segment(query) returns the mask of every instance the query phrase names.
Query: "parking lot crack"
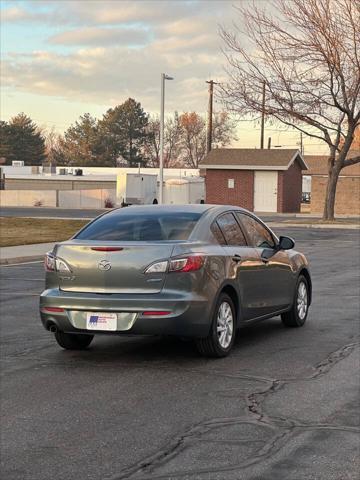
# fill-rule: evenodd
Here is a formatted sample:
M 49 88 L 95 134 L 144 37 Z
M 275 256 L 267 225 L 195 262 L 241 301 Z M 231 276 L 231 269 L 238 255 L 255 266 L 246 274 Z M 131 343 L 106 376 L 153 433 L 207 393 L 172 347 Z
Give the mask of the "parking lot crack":
M 124 480 L 132 478 L 143 479 L 163 479 L 198 474 L 232 471 L 247 468 L 260 463 L 281 449 L 286 441 L 293 435 L 297 435 L 299 431 L 314 430 L 335 430 L 353 433 L 358 433 L 360 428 L 324 423 L 306 423 L 289 417 L 274 416 L 264 410 L 263 405 L 265 399 L 282 389 L 289 383 L 305 381 L 312 381 L 326 374 L 338 363 L 352 353 L 359 344 L 359 342 L 347 344 L 331 353 L 323 360 L 313 367 L 314 372 L 310 376 L 281 379 L 274 379 L 250 375 L 234 374 L 230 377 L 266 384 L 245 396 L 246 406 L 246 414 L 251 420 L 241 417 L 219 418 L 209 419 L 191 427 L 185 432 L 172 440 L 168 445 L 151 456 L 130 467 L 119 476 L 114 477 L 110 480 Z M 261 425 L 273 429 L 274 433 L 268 441 L 252 443 L 261 443 L 250 459 L 246 459 L 238 464 L 226 467 L 203 468 L 187 471 L 175 472 L 171 474 L 156 474 L 155 470 L 167 463 L 181 452 L 186 447 L 195 442 L 210 443 L 209 439 L 203 438 L 212 428 L 222 426 L 232 426 L 236 423 L 251 423 L 255 425 Z M 244 438 L 238 442 L 234 441 L 229 443 L 244 443 Z M 212 374 L 217 375 L 221 373 L 215 370 Z

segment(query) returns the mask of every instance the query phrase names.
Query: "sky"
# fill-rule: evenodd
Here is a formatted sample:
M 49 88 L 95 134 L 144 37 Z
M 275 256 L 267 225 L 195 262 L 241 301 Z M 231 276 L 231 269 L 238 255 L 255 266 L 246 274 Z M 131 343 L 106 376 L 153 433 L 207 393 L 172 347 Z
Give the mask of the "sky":
M 239 20 L 234 1 L 218 0 L 76 0 L 3 0 L 0 4 L 1 30 L 1 119 L 6 120 L 20 112 L 25 112 L 38 124 L 62 132 L 87 111 L 99 119 L 107 109 L 123 102 L 130 96 L 140 102 L 145 110 L 157 115 L 160 108 L 160 76 L 162 72 L 172 76 L 175 80 L 166 82 L 166 113 L 190 111 L 206 113 L 208 97 L 206 80 L 211 79 L 221 82 L 226 80 L 225 66 L 226 61 L 221 49 L 223 45 L 218 32 L 220 25 L 232 28 L 233 22 Z M 248 148 L 259 146 L 260 124 L 238 119 L 237 140 L 233 146 Z M 284 127 L 266 124 L 265 138 L 272 136 L 272 144 L 292 148 L 298 148 L 299 134 L 295 131 L 283 131 Z M 322 153 L 325 149 L 310 139 L 305 141 L 305 153 Z M 224 109 L 219 101 L 215 101 L 214 110 Z

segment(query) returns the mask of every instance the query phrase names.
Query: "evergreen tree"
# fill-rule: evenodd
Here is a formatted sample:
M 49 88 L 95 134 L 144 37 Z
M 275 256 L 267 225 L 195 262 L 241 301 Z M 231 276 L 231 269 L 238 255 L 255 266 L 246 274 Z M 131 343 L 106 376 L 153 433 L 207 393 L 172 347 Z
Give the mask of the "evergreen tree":
M 6 157 L 6 163 L 9 164 L 14 160 L 24 161 L 25 165 L 41 165 L 45 157 L 45 142 L 35 123 L 28 116 L 23 113 L 21 113 L 11 119 L 9 124 L 2 122 L 0 127 L 1 135 L 1 156 Z
M 102 165 L 100 155 L 100 144 L 98 126 L 97 120 L 88 113 L 83 114 L 75 124 L 69 127 L 64 136 L 59 142 L 60 149 L 63 157 L 66 164 L 79 166 Z
M 129 162 L 129 166 L 135 166 L 139 163 L 144 164 L 145 160 L 142 154 L 142 151 L 147 138 L 147 134 L 148 116 L 141 106 L 141 104 L 130 98 L 122 104 L 108 110 L 99 124 L 102 143 L 103 157 L 116 166 L 117 158 L 122 157 Z
M 4 121 L 0 121 L 0 158 L 5 158 L 6 163 L 10 163 L 11 156 L 11 144 L 10 127 L 8 123 Z

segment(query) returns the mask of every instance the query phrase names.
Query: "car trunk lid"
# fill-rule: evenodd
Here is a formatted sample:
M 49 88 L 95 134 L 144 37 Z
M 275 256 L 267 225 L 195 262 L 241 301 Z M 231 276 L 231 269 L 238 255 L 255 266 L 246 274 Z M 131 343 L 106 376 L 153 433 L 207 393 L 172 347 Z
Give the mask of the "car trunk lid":
M 146 267 L 154 262 L 168 259 L 171 255 L 174 244 L 162 242 L 154 242 L 150 243 L 136 242 L 121 243 L 121 245 L 107 244 L 101 244 L 90 241 L 79 243 L 75 240 L 67 243 L 58 244 L 55 253 L 57 258 L 64 260 L 70 269 L 70 272 L 58 272 L 59 288 L 64 291 L 79 292 L 104 293 L 108 294 L 117 293 L 159 293 L 163 286 L 166 273 L 159 273 L 143 274 Z

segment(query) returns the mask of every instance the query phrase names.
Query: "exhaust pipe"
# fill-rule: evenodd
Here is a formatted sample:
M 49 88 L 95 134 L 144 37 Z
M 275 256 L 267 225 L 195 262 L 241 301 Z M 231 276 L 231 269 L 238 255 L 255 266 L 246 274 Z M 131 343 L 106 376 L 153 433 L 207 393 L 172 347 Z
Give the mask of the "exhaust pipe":
M 55 324 L 53 324 L 49 327 L 49 331 L 53 333 L 56 333 L 57 332 L 57 328 Z

